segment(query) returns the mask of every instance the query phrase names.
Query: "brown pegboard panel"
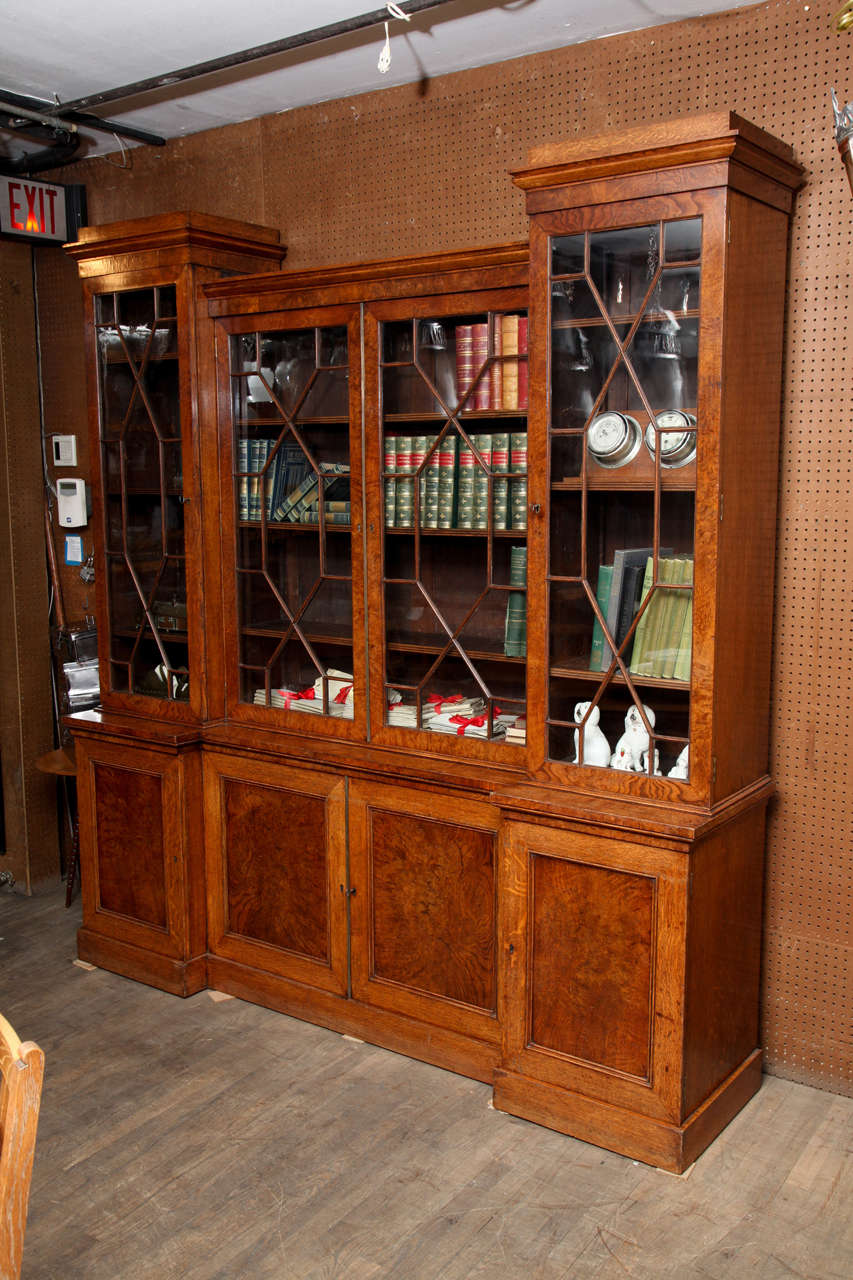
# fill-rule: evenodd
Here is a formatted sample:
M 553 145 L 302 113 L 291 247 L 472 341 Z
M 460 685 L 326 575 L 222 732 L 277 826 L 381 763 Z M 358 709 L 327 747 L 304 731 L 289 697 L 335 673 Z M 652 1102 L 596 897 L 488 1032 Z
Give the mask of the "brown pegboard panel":
M 90 476 L 85 355 L 81 340 L 85 317 L 83 294 L 75 262 L 58 248 L 38 246 L 34 249 L 42 375 L 43 422 L 48 475 L 54 486 L 60 476 Z M 78 566 L 67 566 L 64 562 L 65 532 L 58 524 L 53 502 L 52 530 L 65 617 L 68 624 L 78 623 L 95 611 L 95 588 L 83 583 Z M 76 435 L 77 463 L 75 469 L 53 466 L 50 437 L 55 434 Z M 93 530 L 91 524 L 81 531 L 86 556 L 93 551 Z
M 425 88 L 406 86 L 329 102 L 172 142 L 165 150 L 136 149 L 125 172 L 104 160 L 83 165 L 92 222 L 188 207 L 280 226 L 292 268 L 509 241 L 526 235 L 522 197 L 507 177 L 537 143 L 698 111 L 729 107 L 791 144 L 806 170 L 806 186 L 796 199 L 791 238 L 776 591 L 771 766 L 779 790 L 769 821 L 763 995 L 763 1042 L 770 1071 L 840 1092 L 853 1093 L 849 905 L 853 892 L 853 755 L 849 748 L 853 577 L 848 524 L 853 471 L 851 309 L 853 203 L 832 138 L 829 88 L 853 100 L 853 34 L 838 35 L 831 19 L 841 0 L 777 1 L 547 52 L 437 79 Z
M 54 781 L 36 770 L 36 759 L 54 746 L 47 616 L 48 596 L 45 567 L 42 466 L 37 374 L 35 310 L 30 246 L 0 239 L 0 507 L 4 517 L 0 524 L 0 651 L 4 658 L 0 674 L 0 743 L 6 848 L 0 855 L 0 869 L 10 869 L 20 891 L 30 893 L 34 885 L 59 875 Z

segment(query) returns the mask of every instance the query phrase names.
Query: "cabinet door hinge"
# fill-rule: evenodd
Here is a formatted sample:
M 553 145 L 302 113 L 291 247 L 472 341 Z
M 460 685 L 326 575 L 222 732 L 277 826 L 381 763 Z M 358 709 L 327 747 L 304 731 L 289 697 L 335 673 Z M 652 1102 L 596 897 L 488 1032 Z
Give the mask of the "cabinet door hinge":
M 714 756 L 711 763 L 711 781 L 715 783 L 717 776 L 717 758 Z

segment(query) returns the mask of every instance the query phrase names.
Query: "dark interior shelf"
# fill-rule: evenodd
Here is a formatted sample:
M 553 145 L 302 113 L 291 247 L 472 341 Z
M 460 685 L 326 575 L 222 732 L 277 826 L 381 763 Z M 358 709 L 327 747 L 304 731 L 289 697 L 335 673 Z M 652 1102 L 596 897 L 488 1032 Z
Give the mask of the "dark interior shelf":
M 519 419 L 526 420 L 528 413 L 528 408 L 514 410 L 498 409 L 464 410 L 450 415 L 461 420 L 508 419 Z M 388 413 L 383 414 L 383 423 L 388 423 L 447 422 L 449 415 L 435 411 L 422 411 L 424 412 Z
M 279 521 L 266 521 L 266 529 L 272 533 L 294 532 L 315 533 L 320 529 L 320 525 L 316 523 L 310 523 Z M 331 532 L 352 533 L 352 525 L 339 522 L 331 522 L 327 520 L 324 527 L 327 533 Z M 238 528 L 260 531 L 262 527 L 261 520 L 238 521 Z
M 490 533 L 497 538 L 525 538 L 527 533 L 527 528 L 492 530 L 483 529 L 429 528 L 421 527 L 417 530 L 421 536 L 437 537 L 486 538 Z M 414 526 L 385 526 L 385 534 L 413 536 L 416 530 Z
M 499 651 L 473 648 L 460 641 L 461 646 L 468 657 L 476 661 L 492 661 L 523 666 L 526 662 L 526 657 L 510 657 Z M 386 648 L 391 651 L 431 655 L 438 655 L 444 648 L 445 644 L 386 640 Z M 454 647 L 449 651 L 448 656 L 458 656 Z
M 630 326 L 639 318 L 644 322 L 655 323 L 664 323 L 671 319 L 670 313 L 662 311 L 645 311 L 640 316 L 636 313 L 610 314 L 608 319 L 616 326 L 625 325 Z M 602 315 L 589 317 L 553 320 L 551 326 L 551 330 L 603 327 L 608 328 L 608 320 Z M 678 310 L 677 315 L 679 320 L 694 319 L 699 319 L 700 313 L 698 309 L 689 309 L 684 312 Z
M 582 680 L 594 684 L 600 684 L 606 672 L 591 670 L 587 668 L 574 668 L 552 667 L 549 673 L 552 678 L 571 680 Z M 651 687 L 674 690 L 690 691 L 690 682 L 671 679 L 654 678 L 647 676 L 636 676 L 632 674 L 631 679 L 636 686 Z M 611 683 L 626 685 L 625 677 L 618 671 L 611 678 Z

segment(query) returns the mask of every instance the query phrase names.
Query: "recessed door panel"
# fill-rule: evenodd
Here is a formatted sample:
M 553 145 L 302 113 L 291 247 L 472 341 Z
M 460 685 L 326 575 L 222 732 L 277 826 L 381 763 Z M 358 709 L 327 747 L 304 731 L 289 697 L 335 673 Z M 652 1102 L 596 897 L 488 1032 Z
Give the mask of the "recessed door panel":
M 251 968 L 343 995 L 347 989 L 346 836 L 346 782 L 337 776 L 212 754 L 205 759 L 205 798 L 209 819 L 206 838 L 208 887 L 209 949 L 212 954 Z
M 648 1077 L 651 1030 L 655 900 L 655 887 L 653 879 L 536 854 L 532 855 L 531 1007 L 530 1044 L 644 1079 Z
M 325 803 L 322 798 L 262 787 L 227 778 L 223 782 L 226 854 L 227 910 L 227 931 L 327 963 L 330 955 L 328 884 L 326 861 Z
M 508 1071 L 655 1118 L 676 1121 L 681 1118 L 681 1089 L 688 856 L 650 844 L 630 842 L 618 831 L 602 835 L 508 821 L 503 842 L 500 894 L 504 976 L 498 1008 L 503 1030 L 504 1063 Z
M 461 802 L 451 796 L 354 783 L 350 792 L 350 821 L 352 896 L 352 978 L 354 998 L 482 1039 L 497 1041 L 496 886 L 496 812 L 479 801 Z
M 163 929 L 167 928 L 167 902 L 164 851 L 162 790 L 163 779 L 159 775 L 116 767 L 96 762 L 94 768 L 99 909 Z

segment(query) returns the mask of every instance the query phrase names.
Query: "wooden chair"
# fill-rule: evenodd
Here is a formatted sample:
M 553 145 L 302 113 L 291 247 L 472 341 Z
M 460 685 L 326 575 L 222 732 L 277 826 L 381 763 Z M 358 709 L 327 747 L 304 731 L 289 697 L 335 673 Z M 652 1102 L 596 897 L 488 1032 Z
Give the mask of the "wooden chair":
M 18 1280 L 20 1273 L 44 1067 L 43 1051 L 33 1042 L 22 1043 L 9 1023 L 0 1015 L 0 1280 Z

